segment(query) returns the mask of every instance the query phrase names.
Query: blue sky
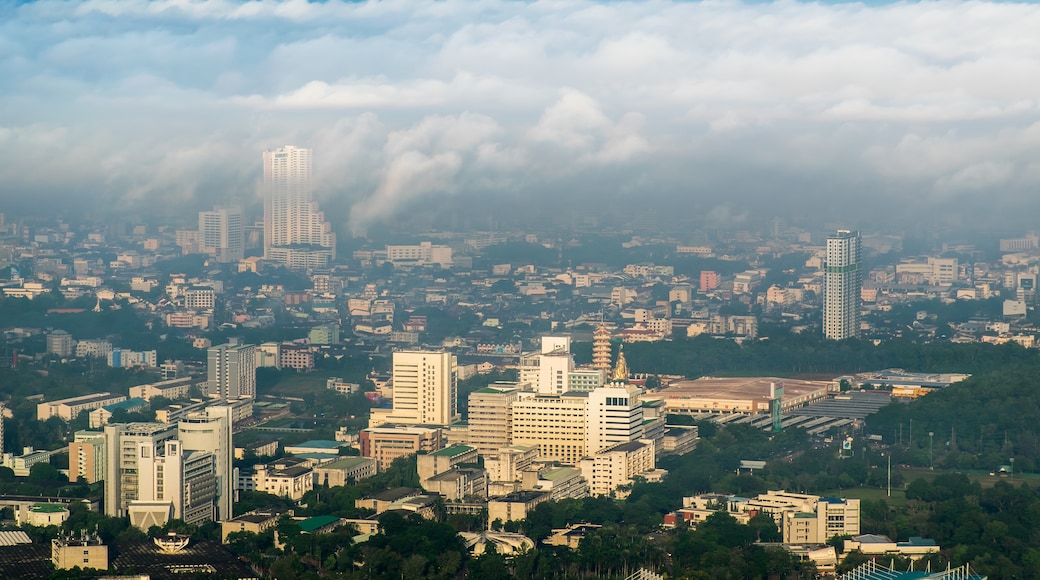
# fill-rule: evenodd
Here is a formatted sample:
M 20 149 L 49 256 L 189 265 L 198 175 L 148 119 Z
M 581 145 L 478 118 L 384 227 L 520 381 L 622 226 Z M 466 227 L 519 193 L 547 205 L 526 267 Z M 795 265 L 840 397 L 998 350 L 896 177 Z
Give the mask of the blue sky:
M 1012 211 L 1033 198 L 1040 181 L 1040 8 L 1032 4 L 965 2 L 818 3 L 502 1 L 358 2 L 135 0 L 42 1 L 0 9 L 0 200 L 66 195 L 132 208 L 164 203 L 186 207 L 222 200 L 255 203 L 261 150 L 287 143 L 313 147 L 321 197 L 345 199 L 355 226 L 393 217 L 415 200 L 446 195 L 538 196 L 565 187 L 583 193 L 623 197 L 659 191 L 737 216 L 742 211 L 725 205 L 772 197 L 861 203 L 864 197 L 927 208 L 988 196 L 996 208 Z

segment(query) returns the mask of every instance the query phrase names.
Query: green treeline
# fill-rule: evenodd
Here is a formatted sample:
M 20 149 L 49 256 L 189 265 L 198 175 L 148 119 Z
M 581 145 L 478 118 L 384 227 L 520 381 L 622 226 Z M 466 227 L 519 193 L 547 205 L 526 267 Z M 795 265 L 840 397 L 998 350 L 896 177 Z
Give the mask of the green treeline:
M 626 344 L 624 348 L 629 367 L 639 373 L 680 375 L 692 378 L 709 375 L 775 375 L 786 376 L 821 373 L 845 374 L 890 368 L 899 368 L 916 372 L 935 372 L 980 373 L 994 371 L 1039 358 L 1037 351 L 1023 348 L 1015 344 L 993 345 L 977 343 L 962 344 L 945 342 L 917 343 L 900 340 L 887 341 L 877 345 L 864 340 L 828 341 L 811 334 L 784 333 L 765 340 L 754 341 L 742 345 L 732 341 L 703 336 L 653 343 Z M 591 362 L 591 343 L 577 343 L 573 348 L 577 362 Z

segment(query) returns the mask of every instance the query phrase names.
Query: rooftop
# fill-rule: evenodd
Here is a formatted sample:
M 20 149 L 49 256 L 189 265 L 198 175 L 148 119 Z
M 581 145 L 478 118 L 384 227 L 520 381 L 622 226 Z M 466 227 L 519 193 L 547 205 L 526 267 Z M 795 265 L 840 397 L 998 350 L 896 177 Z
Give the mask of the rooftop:
M 321 465 L 318 469 L 349 469 L 365 463 L 375 461 L 371 458 L 351 456 L 341 458 L 326 464 Z
M 285 446 L 289 448 L 317 448 L 338 450 L 341 447 L 345 446 L 346 444 L 342 442 L 329 440 L 310 440 L 298 444 Z
M 145 406 L 148 403 L 144 399 L 135 397 L 122 401 L 104 406 L 104 409 L 111 411 L 122 409 L 129 410 Z
M 464 445 L 455 445 L 430 453 L 430 455 L 440 457 L 452 457 L 464 454 L 473 450 L 475 448 Z
M 682 380 L 671 383 L 656 394 L 666 399 L 689 398 L 709 398 L 722 399 L 745 398 L 766 399 L 770 398 L 770 388 L 772 384 L 784 387 L 784 399 L 797 398 L 821 390 L 826 390 L 829 383 L 824 381 L 811 381 L 788 379 L 773 377 L 739 377 L 731 378 L 703 377 L 692 380 Z
M 341 520 L 339 517 L 331 515 L 322 515 L 320 516 L 315 516 L 301 521 L 297 523 L 301 530 L 305 532 L 312 532 L 335 523 Z

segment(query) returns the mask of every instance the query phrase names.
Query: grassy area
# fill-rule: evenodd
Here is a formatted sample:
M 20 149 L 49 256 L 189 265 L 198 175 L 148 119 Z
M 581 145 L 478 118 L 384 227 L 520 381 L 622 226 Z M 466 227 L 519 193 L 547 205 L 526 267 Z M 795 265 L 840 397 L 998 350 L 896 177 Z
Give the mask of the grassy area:
M 1008 476 L 995 476 L 983 471 L 961 470 L 932 470 L 925 468 L 901 468 L 900 471 L 908 483 L 920 478 L 931 481 L 938 475 L 946 473 L 959 473 L 967 476 L 969 480 L 985 488 L 993 487 L 998 481 L 1004 481 L 1017 486 L 1024 482 L 1028 483 L 1032 486 L 1040 485 L 1040 474 L 1016 474 L 1013 478 Z
M 891 497 L 889 497 L 887 489 L 883 489 L 868 487 L 859 487 L 837 490 L 831 490 L 818 494 L 822 496 L 831 496 L 875 501 L 881 499 L 886 500 L 890 505 L 899 506 L 905 505 L 907 501 L 904 491 L 895 487 L 891 490 Z

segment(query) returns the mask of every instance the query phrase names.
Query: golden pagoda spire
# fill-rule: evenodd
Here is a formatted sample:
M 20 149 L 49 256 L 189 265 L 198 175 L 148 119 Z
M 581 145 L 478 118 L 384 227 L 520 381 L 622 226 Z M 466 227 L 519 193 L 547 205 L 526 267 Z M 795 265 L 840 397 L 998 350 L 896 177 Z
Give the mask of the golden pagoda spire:
M 629 373 L 627 363 L 623 351 L 623 345 L 619 345 L 619 352 L 615 368 L 614 367 L 612 378 L 615 381 L 627 381 Z

